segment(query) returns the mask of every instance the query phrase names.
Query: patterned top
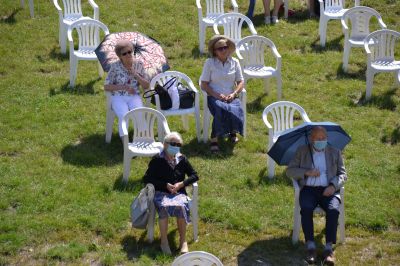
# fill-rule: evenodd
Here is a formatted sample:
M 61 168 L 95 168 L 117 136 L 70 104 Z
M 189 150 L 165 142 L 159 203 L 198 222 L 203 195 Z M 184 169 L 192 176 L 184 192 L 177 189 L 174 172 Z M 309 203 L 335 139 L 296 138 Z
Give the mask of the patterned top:
M 235 82 L 243 80 L 243 76 L 239 61 L 235 58 L 229 57 L 224 64 L 217 58 L 211 58 L 207 59 L 204 65 L 203 70 L 201 76 L 201 81 L 209 82 L 209 85 L 216 93 L 229 94 L 233 92 Z
M 123 65 L 121 61 L 119 61 L 113 64 L 112 64 L 111 68 L 107 76 L 105 81 L 105 85 L 128 85 L 132 87 L 138 95 L 140 93 L 139 90 L 139 84 L 137 80 L 131 75 L 130 75 L 128 71 Z M 130 95 L 127 91 L 123 90 L 118 90 L 120 91 L 115 91 L 111 92 L 112 96 L 128 96 Z

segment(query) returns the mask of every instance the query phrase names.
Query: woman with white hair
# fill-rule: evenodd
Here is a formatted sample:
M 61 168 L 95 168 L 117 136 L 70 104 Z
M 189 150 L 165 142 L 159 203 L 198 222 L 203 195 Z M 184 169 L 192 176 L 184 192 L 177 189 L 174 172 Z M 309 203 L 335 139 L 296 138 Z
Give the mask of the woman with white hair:
M 189 205 L 185 187 L 199 180 L 196 172 L 191 165 L 186 157 L 179 152 L 183 142 L 181 135 L 176 132 L 171 132 L 164 137 L 164 150 L 158 155 L 154 156 L 150 162 L 144 177 L 144 182 L 153 184 L 155 188 L 154 202 L 159 216 L 159 221 L 161 240 L 161 250 L 167 254 L 171 253 L 167 237 L 168 229 L 168 217 L 172 216 L 177 217 L 177 223 L 180 239 L 179 249 L 181 253 L 188 253 L 188 246 L 186 240 L 186 226 L 190 221 Z M 187 174 L 188 178 L 184 179 Z

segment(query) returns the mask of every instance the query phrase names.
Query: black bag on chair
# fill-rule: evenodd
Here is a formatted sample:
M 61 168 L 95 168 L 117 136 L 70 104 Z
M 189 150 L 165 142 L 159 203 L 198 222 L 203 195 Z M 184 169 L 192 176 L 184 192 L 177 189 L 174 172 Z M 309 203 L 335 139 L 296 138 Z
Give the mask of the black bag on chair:
M 172 105 L 172 101 L 168 93 L 168 89 L 173 85 L 176 80 L 176 77 L 172 77 L 174 78 L 169 79 L 163 86 L 157 83 L 154 89 L 152 90 L 148 90 L 143 93 L 143 98 L 150 98 L 151 96 L 151 104 L 156 105 L 154 94 L 158 94 L 159 96 L 161 108 L 163 110 L 171 109 Z
M 179 106 L 180 109 L 185 109 L 192 108 L 194 104 L 195 96 L 195 92 L 191 90 L 185 86 L 181 83 L 179 83 L 177 87 L 178 89 L 180 103 Z

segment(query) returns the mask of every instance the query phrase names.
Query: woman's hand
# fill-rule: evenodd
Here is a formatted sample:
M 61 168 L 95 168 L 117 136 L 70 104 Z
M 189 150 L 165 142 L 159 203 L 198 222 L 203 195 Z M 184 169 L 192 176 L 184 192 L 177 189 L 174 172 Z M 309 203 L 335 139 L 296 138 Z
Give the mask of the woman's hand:
M 167 183 L 167 189 L 170 193 L 175 194 L 173 191 L 174 191 L 174 185 L 173 185 L 169 183 Z
M 173 189 L 171 193 L 176 194 L 180 189 L 184 187 L 184 186 L 183 182 L 179 182 L 173 185 Z
M 128 87 L 124 90 L 128 92 L 128 94 L 132 94 L 130 95 L 136 94 L 136 91 L 132 88 L 128 86 L 126 86 Z
M 235 99 L 236 95 L 235 93 L 232 93 L 226 96 L 226 101 L 229 103 L 233 101 Z

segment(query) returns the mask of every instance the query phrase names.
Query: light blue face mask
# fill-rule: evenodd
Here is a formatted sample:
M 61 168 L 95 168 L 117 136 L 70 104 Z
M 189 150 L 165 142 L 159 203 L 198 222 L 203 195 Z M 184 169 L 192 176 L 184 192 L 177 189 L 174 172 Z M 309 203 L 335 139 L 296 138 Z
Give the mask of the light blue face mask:
M 168 144 L 167 151 L 170 155 L 175 155 L 180 152 L 180 147 L 169 145 Z
M 322 140 L 324 141 L 315 141 L 314 140 L 313 145 L 315 149 L 320 151 L 325 149 L 327 145 L 328 141 L 327 143 L 327 140 Z

